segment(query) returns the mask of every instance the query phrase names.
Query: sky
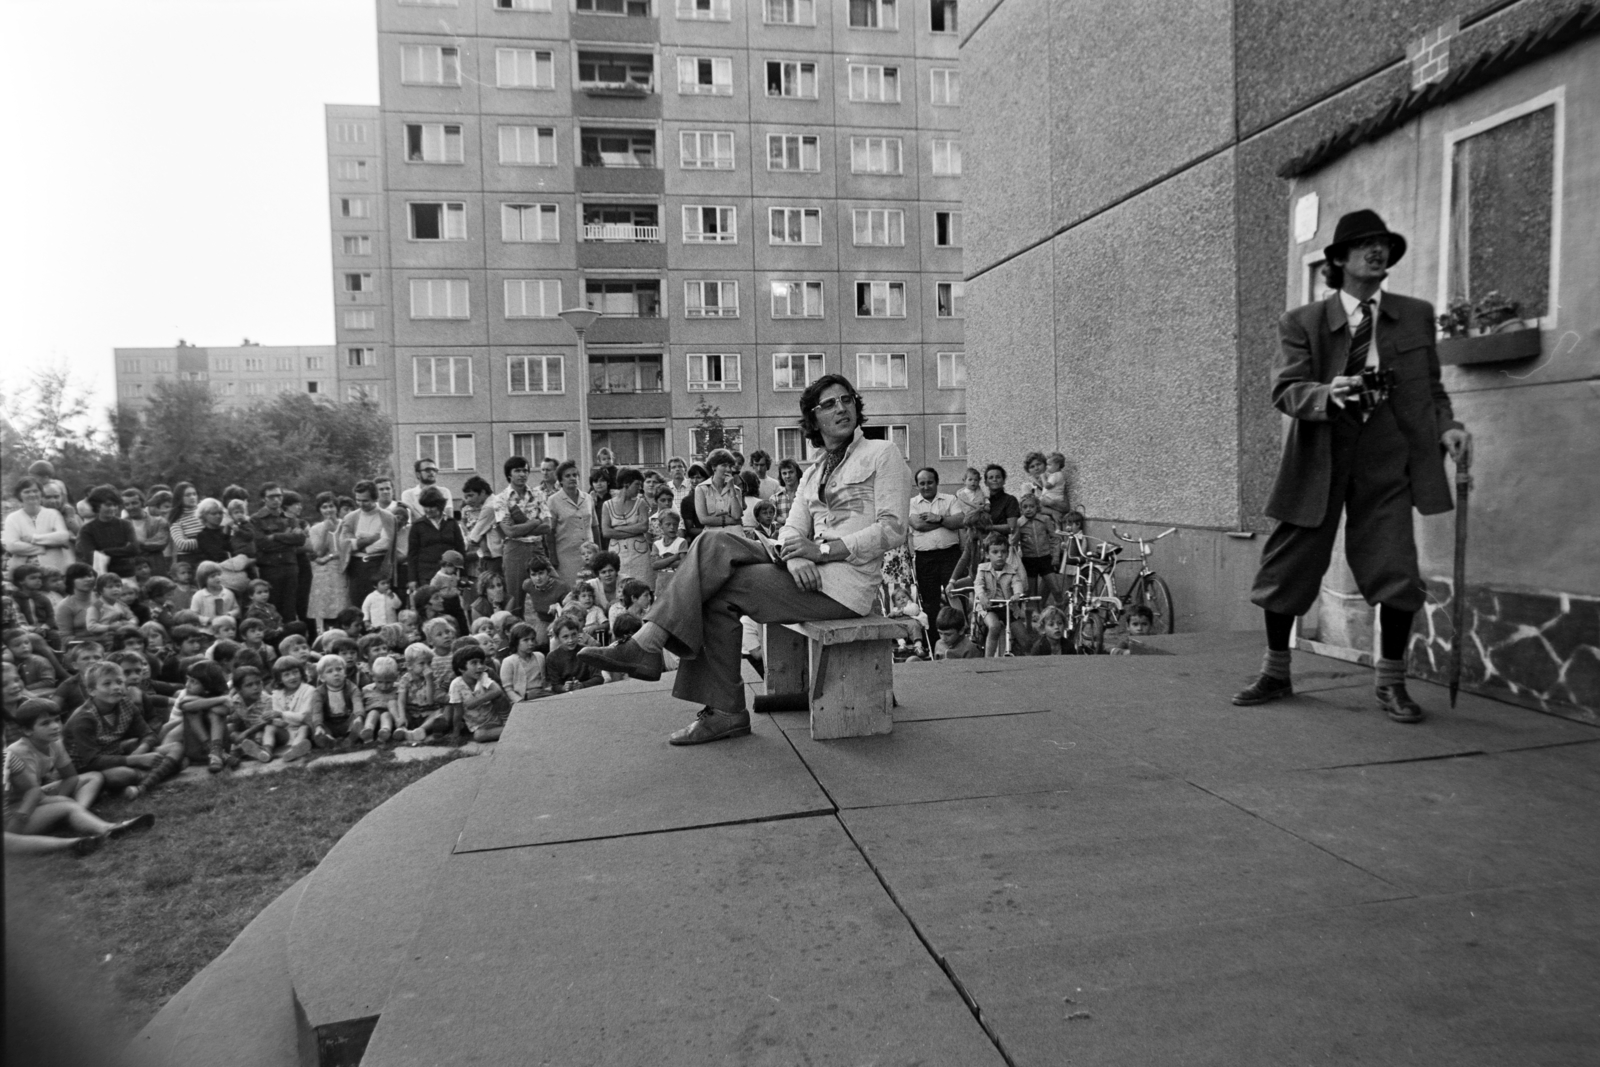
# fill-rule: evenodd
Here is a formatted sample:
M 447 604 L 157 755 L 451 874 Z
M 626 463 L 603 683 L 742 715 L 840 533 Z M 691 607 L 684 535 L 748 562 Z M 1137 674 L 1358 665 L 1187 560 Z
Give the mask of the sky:
M 0 71 L 0 109 L 9 136 L 0 160 L 0 186 L 13 218 L 0 289 L 5 334 L 0 343 L 0 389 L 10 393 L 38 366 L 66 365 L 102 409 L 114 402 L 113 347 L 238 344 L 244 337 L 266 344 L 332 344 L 334 331 L 323 105 L 376 103 L 378 90 L 374 0 L 0 0 L 10 48 Z

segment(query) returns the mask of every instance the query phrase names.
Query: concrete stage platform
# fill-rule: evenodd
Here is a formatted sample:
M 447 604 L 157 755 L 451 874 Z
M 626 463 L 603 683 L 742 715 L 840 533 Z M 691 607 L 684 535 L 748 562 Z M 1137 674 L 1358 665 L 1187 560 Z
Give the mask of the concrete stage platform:
M 1256 708 L 1234 708 L 1227 699 L 1257 668 L 1259 637 L 1223 634 L 1152 639 L 1148 655 L 898 665 L 895 732 L 870 739 L 812 742 L 803 712 L 756 717 L 752 737 L 688 749 L 669 748 L 665 736 L 693 714 L 661 684 L 624 683 L 518 706 L 502 741 L 480 757 L 449 764 L 376 809 L 160 1014 L 135 1045 L 145 1062 L 287 1064 L 945 1065 L 1398 1063 L 1471 1065 L 1595 1063 L 1600 1023 L 1600 728 L 1464 694 L 1453 712 L 1440 688 L 1412 683 L 1432 717 L 1422 726 L 1394 725 L 1373 707 L 1369 670 L 1296 652 L 1297 697 Z

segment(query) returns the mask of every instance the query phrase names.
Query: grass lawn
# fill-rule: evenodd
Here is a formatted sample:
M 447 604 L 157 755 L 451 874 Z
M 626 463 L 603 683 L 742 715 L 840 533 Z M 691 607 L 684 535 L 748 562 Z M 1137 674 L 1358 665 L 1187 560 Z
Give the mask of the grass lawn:
M 445 759 L 401 763 L 383 753 L 372 761 L 164 787 L 138 801 L 105 800 L 96 812 L 112 822 L 148 810 L 157 816 L 152 830 L 115 841 L 85 859 L 66 855 L 5 858 L 7 939 L 17 936 L 20 922 L 51 939 L 51 950 L 65 969 L 90 968 L 103 979 L 105 1026 L 129 1039 L 189 980 L 215 958 L 266 905 L 313 868 L 363 815 L 409 784 L 444 765 Z

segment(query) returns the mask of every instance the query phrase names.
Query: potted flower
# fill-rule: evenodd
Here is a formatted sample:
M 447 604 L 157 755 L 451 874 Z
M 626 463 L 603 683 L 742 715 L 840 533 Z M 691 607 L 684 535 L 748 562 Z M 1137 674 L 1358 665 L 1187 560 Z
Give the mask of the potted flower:
M 1475 302 L 1464 299 L 1453 301 L 1437 321 L 1442 338 L 1438 346 L 1439 362 L 1444 365 L 1458 365 L 1507 362 L 1537 357 L 1540 352 L 1540 336 L 1537 318 L 1522 319 L 1520 302 L 1506 297 L 1494 289 Z

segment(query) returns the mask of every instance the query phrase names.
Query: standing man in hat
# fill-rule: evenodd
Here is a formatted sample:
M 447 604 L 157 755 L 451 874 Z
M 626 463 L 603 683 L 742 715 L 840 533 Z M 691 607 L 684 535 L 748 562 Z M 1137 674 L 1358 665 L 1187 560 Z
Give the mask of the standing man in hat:
M 1444 513 L 1453 507 L 1443 461 L 1445 450 L 1458 462 L 1471 443 L 1441 383 L 1433 307 L 1425 301 L 1380 290 L 1382 282 L 1408 245 L 1371 210 L 1343 215 L 1325 252 L 1325 274 L 1334 294 L 1286 313 L 1279 324 L 1283 361 L 1273 389 L 1274 406 L 1293 419 L 1265 513 L 1279 521 L 1265 545 L 1251 600 L 1264 609 L 1268 644 L 1261 676 L 1233 698 L 1236 705 L 1253 705 L 1292 695 L 1289 642 L 1292 623 L 1316 601 L 1343 515 L 1347 558 L 1363 597 L 1379 608 L 1382 637 L 1376 672 L 1376 703 L 1394 722 L 1419 723 L 1425 714 L 1406 691 L 1404 658 L 1414 615 L 1425 603 L 1413 533 L 1412 507 L 1424 514 Z

